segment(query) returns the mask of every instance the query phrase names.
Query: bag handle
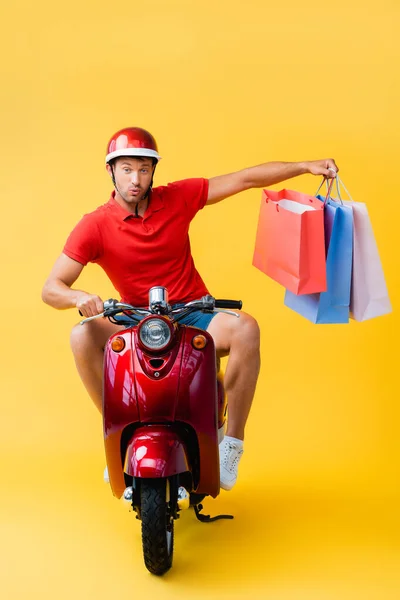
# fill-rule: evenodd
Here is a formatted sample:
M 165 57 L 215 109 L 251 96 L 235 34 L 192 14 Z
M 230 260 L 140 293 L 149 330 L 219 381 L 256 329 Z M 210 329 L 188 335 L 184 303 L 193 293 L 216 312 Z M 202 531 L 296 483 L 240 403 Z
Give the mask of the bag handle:
M 317 190 L 315 194 L 316 197 L 317 195 L 326 180 L 327 188 L 327 192 L 324 203 L 324 207 L 325 207 L 328 201 L 332 199 L 333 200 L 331 197 L 331 193 L 333 185 L 335 178 L 331 178 L 328 184 L 328 179 L 324 176 L 322 181 Z M 343 203 L 340 198 L 341 203 L 343 204 Z
M 341 185 L 347 194 L 351 202 L 352 201 L 353 203 L 353 200 L 350 193 L 349 192 L 343 182 L 337 174 L 336 176 L 336 186 L 339 200 L 343 203 L 340 190 L 340 185 Z

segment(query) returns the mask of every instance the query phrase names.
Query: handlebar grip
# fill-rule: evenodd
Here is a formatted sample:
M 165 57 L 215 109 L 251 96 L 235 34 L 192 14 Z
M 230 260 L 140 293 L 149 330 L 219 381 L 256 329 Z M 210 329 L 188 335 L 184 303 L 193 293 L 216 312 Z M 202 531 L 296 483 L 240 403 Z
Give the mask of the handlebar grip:
M 215 308 L 235 309 L 240 310 L 242 307 L 242 301 L 229 300 L 225 299 L 218 299 L 216 300 L 215 301 Z

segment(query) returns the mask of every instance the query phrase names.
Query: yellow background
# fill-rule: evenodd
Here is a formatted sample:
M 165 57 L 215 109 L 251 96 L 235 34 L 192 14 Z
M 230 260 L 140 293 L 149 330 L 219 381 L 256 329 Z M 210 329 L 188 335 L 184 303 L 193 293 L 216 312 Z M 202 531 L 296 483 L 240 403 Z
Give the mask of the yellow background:
M 1 80 L 2 299 L 0 480 L 1 528 L 0 593 L 5 600 L 31 598 L 86 599 L 149 597 L 270 598 L 274 600 L 389 599 L 400 598 L 399 515 L 399 291 L 398 245 L 399 9 L 398 0 L 317 2 L 213 1 L 192 2 L 188 0 L 35 2 L 10 2 L 3 10 Z M 372 321 L 341 326 L 314 326 L 283 306 L 283 289 L 251 266 L 261 191 L 254 189 L 206 209 L 194 220 L 191 236 L 197 266 L 214 296 L 243 299 L 245 310 L 257 317 L 262 329 L 262 371 L 247 434 L 238 487 L 205 504 L 210 513 L 233 512 L 235 521 L 203 525 L 186 512 L 176 526 L 176 550 L 173 570 L 161 580 L 150 576 L 142 564 L 139 522 L 112 495 L 101 479 L 105 463 L 100 420 L 77 376 L 69 346 L 69 330 L 78 318 L 75 311 L 56 312 L 40 302 L 41 287 L 67 236 L 80 217 L 108 199 L 111 188 L 104 166 L 105 143 L 115 130 L 128 125 L 141 125 L 155 134 L 163 160 L 157 170 L 156 185 L 191 176 L 209 177 L 271 160 L 291 161 L 334 157 L 354 198 L 368 204 L 395 313 Z M 78 286 L 106 298 L 114 293 L 98 267 L 88 266 Z M 319 182 L 309 174 L 289 183 L 291 188 L 313 193 Z

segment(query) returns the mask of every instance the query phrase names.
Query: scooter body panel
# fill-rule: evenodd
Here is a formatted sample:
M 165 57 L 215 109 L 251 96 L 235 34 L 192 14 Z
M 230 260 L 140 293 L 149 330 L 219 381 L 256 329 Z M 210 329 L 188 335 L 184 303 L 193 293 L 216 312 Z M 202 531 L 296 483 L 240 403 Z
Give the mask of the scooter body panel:
M 126 428 L 154 424 L 173 424 L 177 427 L 187 425 L 196 432 L 198 445 L 187 449 L 186 463 L 190 466 L 195 459 L 199 461 L 200 469 L 195 492 L 216 497 L 219 492 L 218 417 L 217 377 L 215 347 L 212 337 L 206 332 L 193 327 L 181 326 L 178 331 L 175 343 L 169 351 L 156 356 L 143 350 L 137 340 L 137 327 L 117 333 L 110 337 L 105 349 L 104 365 L 103 406 L 105 447 L 111 487 L 115 496 L 120 497 L 125 489 L 124 468 L 126 451 L 132 436 L 125 440 L 123 434 Z M 162 468 L 183 468 L 183 445 L 177 445 L 175 451 L 167 458 L 165 448 L 155 443 L 154 439 L 149 445 L 152 461 L 156 460 L 156 447 L 160 452 L 160 461 L 168 465 Z M 116 335 L 124 338 L 125 348 L 119 353 L 112 351 L 111 342 Z M 193 336 L 203 334 L 208 339 L 204 349 L 196 349 L 192 344 Z M 137 461 L 137 446 L 133 444 L 129 463 L 133 469 L 133 455 Z M 163 359 L 163 366 L 156 368 L 150 364 L 154 358 Z M 135 467 L 145 471 L 142 461 Z M 190 456 L 197 451 L 198 457 Z
M 189 465 L 186 448 L 179 436 L 178 432 L 171 429 L 171 426 L 165 425 L 149 425 L 137 429 L 128 445 L 125 458 L 124 471 L 131 476 L 143 478 L 153 478 L 168 477 L 189 471 Z

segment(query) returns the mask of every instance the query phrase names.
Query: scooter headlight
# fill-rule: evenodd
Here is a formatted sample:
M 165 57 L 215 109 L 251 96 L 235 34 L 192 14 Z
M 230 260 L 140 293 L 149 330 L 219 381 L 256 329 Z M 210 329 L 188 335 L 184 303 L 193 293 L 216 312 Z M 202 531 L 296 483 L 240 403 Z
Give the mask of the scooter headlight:
M 171 330 L 167 323 L 162 319 L 156 318 L 152 318 L 143 323 L 140 327 L 139 332 L 140 339 L 144 346 L 152 350 L 157 350 L 165 348 L 169 343 L 171 339 Z

